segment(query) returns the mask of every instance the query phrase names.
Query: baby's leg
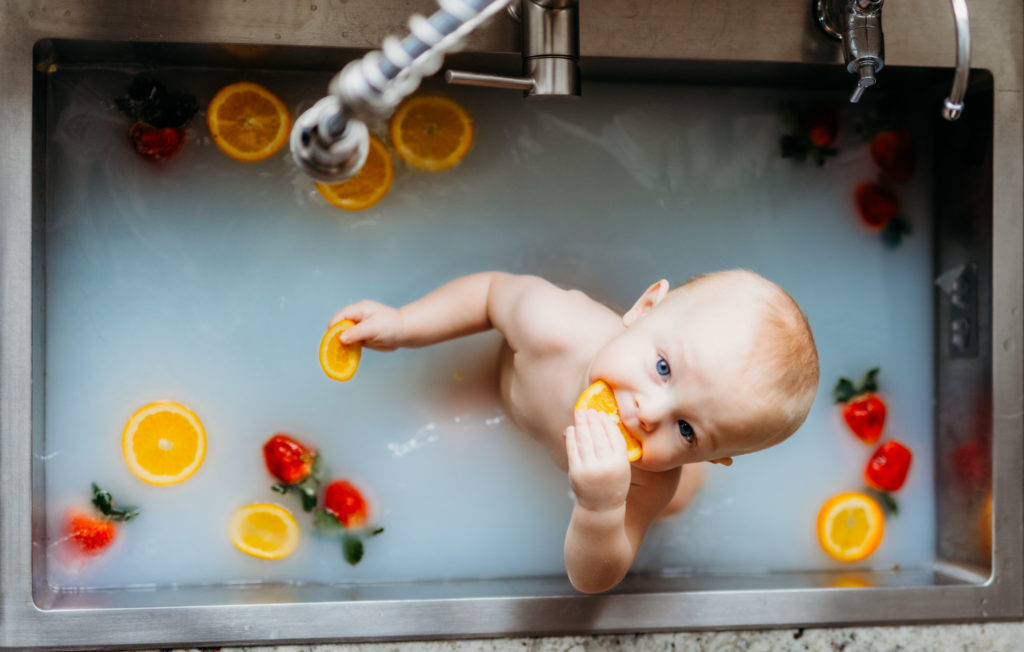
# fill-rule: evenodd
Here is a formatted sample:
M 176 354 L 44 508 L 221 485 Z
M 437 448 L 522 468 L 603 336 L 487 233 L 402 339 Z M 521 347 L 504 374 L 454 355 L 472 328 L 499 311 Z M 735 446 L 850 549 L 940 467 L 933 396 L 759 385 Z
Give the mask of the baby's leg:
M 663 518 L 671 516 L 683 511 L 687 507 L 702 485 L 709 463 L 704 462 L 683 466 L 678 486 L 673 497 L 659 517 Z

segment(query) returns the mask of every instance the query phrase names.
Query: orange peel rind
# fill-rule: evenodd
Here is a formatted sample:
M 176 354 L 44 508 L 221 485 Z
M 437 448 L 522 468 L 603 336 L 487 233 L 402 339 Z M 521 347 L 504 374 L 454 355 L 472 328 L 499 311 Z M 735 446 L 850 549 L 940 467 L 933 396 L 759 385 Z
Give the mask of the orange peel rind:
M 319 361 L 324 372 L 329 378 L 339 381 L 347 381 L 355 374 L 361 357 L 361 344 L 357 343 L 349 345 L 342 344 L 339 337 L 342 332 L 356 324 L 351 320 L 343 320 L 328 329 L 321 339 L 319 350 Z
M 598 380 L 585 389 L 575 404 L 574 410 L 592 409 L 609 414 L 617 425 L 626 443 L 629 462 L 635 462 L 642 457 L 642 444 L 626 430 L 621 421 L 614 395 L 609 385 L 602 380 Z

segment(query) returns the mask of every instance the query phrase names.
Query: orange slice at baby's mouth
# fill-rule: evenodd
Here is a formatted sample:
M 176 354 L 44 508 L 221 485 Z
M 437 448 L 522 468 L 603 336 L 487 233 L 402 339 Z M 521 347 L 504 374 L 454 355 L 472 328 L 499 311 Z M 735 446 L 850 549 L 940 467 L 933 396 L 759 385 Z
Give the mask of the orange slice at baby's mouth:
M 342 332 L 356 324 L 350 320 L 343 320 L 328 329 L 321 339 L 319 350 L 319 360 L 322 368 L 327 376 L 334 380 L 343 381 L 349 380 L 355 373 L 361 357 L 361 345 L 357 343 L 349 345 L 342 344 L 339 337 Z
M 574 410 L 591 409 L 606 413 L 612 416 L 626 442 L 629 461 L 634 462 L 642 457 L 642 444 L 626 430 L 620 419 L 614 395 L 609 385 L 603 381 L 599 380 L 586 388 L 576 403 Z

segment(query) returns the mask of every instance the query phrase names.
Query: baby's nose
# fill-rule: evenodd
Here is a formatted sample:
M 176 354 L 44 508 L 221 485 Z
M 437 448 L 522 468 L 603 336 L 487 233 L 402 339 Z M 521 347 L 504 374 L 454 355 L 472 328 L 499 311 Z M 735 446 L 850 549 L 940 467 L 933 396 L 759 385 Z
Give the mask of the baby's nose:
M 650 397 L 643 397 L 637 396 L 634 400 L 639 423 L 641 428 L 646 432 L 651 432 L 657 429 L 666 412 L 664 402 Z

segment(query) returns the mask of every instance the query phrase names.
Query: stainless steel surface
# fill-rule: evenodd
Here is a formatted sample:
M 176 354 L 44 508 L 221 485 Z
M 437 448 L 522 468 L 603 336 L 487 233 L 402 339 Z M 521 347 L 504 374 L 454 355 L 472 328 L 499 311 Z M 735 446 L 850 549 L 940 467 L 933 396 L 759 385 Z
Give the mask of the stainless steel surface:
M 851 103 L 858 102 L 866 89 L 876 83 L 875 74 L 884 68 L 884 41 L 881 22 L 883 0 L 817 0 L 815 4 L 816 15 L 819 25 L 828 35 L 841 41 L 845 61 L 848 72 L 858 75 L 858 81 L 850 99 Z
M 951 121 L 958 119 L 963 111 L 963 99 L 967 89 L 970 66 L 970 27 L 968 11 L 966 0 L 951 0 L 952 7 L 956 29 L 956 61 L 954 81 L 950 94 L 944 101 L 942 112 L 944 118 Z
M 490 87 L 526 91 L 532 90 L 535 84 L 533 77 L 516 77 L 463 71 L 447 70 L 444 77 L 448 83 L 460 85 Z
M 447 80 L 451 83 L 517 89 L 523 90 L 526 97 L 575 97 L 580 96 L 578 0 L 522 0 L 514 17 L 519 18 L 522 24 L 522 45 L 524 77 L 516 77 L 500 75 L 481 75 L 459 71 L 448 71 Z
M 936 161 L 936 188 L 937 272 L 977 264 L 978 356 L 952 358 L 945 346 L 936 353 L 936 504 L 939 518 L 934 569 L 870 573 L 873 589 L 833 589 L 834 573 L 774 573 L 752 576 L 635 577 L 608 596 L 577 596 L 562 578 L 379 586 L 203 586 L 63 594 L 46 586 L 45 556 L 32 544 L 43 536 L 43 470 L 35 456 L 45 431 L 41 401 L 44 313 L 42 163 L 45 153 L 33 112 L 46 86 L 38 82 L 49 64 L 67 61 L 335 69 L 398 30 L 410 8 L 406 0 L 351 0 L 340 5 L 285 3 L 274 0 L 140 0 L 115 6 L 98 0 L 12 0 L 0 5 L 0 82 L 5 98 L 0 110 L 0 305 L 0 475 L 3 479 L 0 525 L 0 645 L 8 648 L 202 645 L 587 632 L 626 632 L 710 628 L 953 621 L 1022 618 L 1022 603 L 1022 435 L 1024 431 L 1024 228 L 1024 148 L 1022 78 L 1024 12 L 1016 0 L 975 4 L 974 74 L 968 92 L 973 109 L 954 125 L 936 119 L 936 135 L 945 148 Z M 763 19 L 762 29 L 750 30 L 748 3 L 591 0 L 580 18 L 580 50 L 586 75 L 670 81 L 817 86 L 835 82 L 836 51 L 820 49 L 821 35 L 806 14 L 807 0 L 785 0 Z M 888 3 L 885 22 L 890 35 L 886 83 L 905 83 L 938 102 L 947 87 L 948 48 L 932 35 L 951 31 L 949 10 L 924 0 Z M 499 19 L 470 35 L 459 63 L 505 73 L 519 65 L 518 26 Z M 978 431 L 987 449 L 984 486 L 976 492 L 962 492 L 955 481 L 954 452 Z M 987 547 L 967 538 L 974 513 L 992 492 L 992 543 Z M 937 342 L 951 342 L 949 302 L 937 302 Z

